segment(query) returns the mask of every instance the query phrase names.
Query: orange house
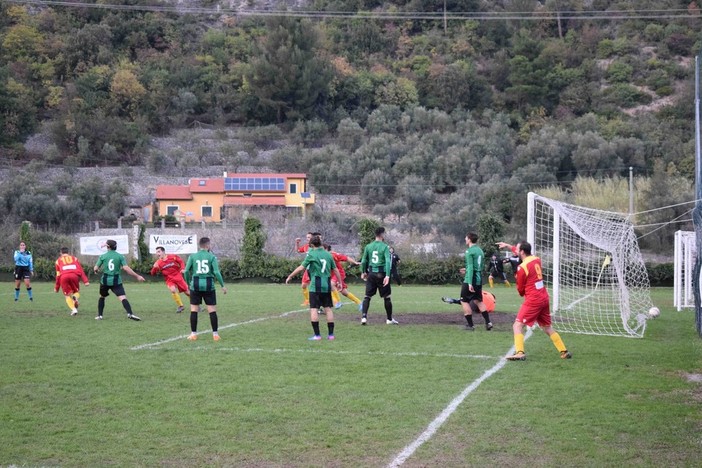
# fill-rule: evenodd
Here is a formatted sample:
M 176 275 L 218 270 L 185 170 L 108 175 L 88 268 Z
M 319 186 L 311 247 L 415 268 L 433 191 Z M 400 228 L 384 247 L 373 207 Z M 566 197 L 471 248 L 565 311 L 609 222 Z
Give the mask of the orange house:
M 184 222 L 197 222 L 201 221 L 218 222 L 225 218 L 236 218 L 245 211 L 275 207 L 300 210 L 304 214 L 306 207 L 315 203 L 315 196 L 307 191 L 307 174 L 297 173 L 282 174 L 268 173 L 235 173 L 229 174 L 225 172 L 222 178 L 193 178 L 187 186 L 173 185 L 161 185 L 156 188 L 156 208 L 159 215 L 172 215 Z

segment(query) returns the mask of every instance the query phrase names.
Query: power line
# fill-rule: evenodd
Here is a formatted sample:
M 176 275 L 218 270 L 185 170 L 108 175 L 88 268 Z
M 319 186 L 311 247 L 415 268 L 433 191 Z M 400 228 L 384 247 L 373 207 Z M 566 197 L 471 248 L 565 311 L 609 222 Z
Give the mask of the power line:
M 5 0 L 9 3 L 44 6 L 59 6 L 71 8 L 88 8 L 112 10 L 158 12 L 198 15 L 207 15 L 230 14 L 243 17 L 288 17 L 329 19 L 334 18 L 355 19 L 402 20 L 430 20 L 435 21 L 452 20 L 499 21 L 588 20 L 610 20 L 700 18 L 699 14 L 693 15 L 686 9 L 616 10 L 606 11 L 587 10 L 581 11 L 547 11 L 543 10 L 528 12 L 424 12 L 419 11 L 397 12 L 385 12 L 379 11 L 355 12 L 313 10 L 277 10 L 237 9 L 218 6 L 214 8 L 154 5 L 126 5 L 103 3 L 74 2 L 57 0 Z

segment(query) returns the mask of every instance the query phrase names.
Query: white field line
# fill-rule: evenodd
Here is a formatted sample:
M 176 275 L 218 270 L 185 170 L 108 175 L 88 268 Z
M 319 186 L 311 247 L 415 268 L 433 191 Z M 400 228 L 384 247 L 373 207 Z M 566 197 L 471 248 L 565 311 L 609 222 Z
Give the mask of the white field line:
M 299 309 L 290 311 L 274 316 L 261 317 L 242 322 L 233 323 L 219 327 L 219 330 L 237 327 L 240 326 L 264 321 L 272 319 L 281 318 L 298 313 L 307 311 L 310 309 Z M 186 334 L 161 340 L 156 342 L 139 345 L 130 348 L 130 350 L 134 351 L 143 349 L 154 348 L 162 345 L 168 343 L 186 338 L 190 335 Z M 198 335 L 211 332 L 211 330 L 207 330 L 205 331 L 197 332 Z
M 430 439 L 455 411 L 468 395 L 478 388 L 479 385 L 504 367 L 507 361 L 503 356 L 493 367 L 487 370 L 477 379 L 470 384 L 457 396 L 448 405 L 411 444 L 407 445 L 386 467 L 393 468 L 401 466 L 418 448 Z M 525 336 L 525 341 L 531 336 L 532 332 L 529 328 Z M 513 354 L 515 350 L 514 345 L 505 356 Z
M 222 347 L 218 345 L 214 347 L 199 346 L 190 348 L 179 349 L 178 351 L 186 352 L 197 351 L 228 352 L 255 353 L 287 354 L 300 353 L 330 354 L 345 355 L 379 356 L 392 357 L 426 357 L 449 358 L 472 359 L 496 359 L 496 356 L 446 353 L 406 352 L 385 352 L 381 351 L 377 352 L 371 351 L 364 352 L 354 351 L 346 351 L 322 349 L 305 349 L 271 348 L 272 349 L 258 348 Z M 157 347 L 141 348 L 153 350 Z

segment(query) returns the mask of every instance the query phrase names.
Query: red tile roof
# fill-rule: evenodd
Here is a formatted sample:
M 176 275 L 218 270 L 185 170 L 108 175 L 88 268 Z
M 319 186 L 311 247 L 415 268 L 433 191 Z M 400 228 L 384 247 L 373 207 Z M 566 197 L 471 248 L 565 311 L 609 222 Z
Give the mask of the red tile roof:
M 258 197 L 224 196 L 224 206 L 231 205 L 256 206 L 284 206 L 286 205 L 284 196 L 268 196 Z
M 192 200 L 192 197 L 189 186 L 175 185 L 159 185 L 156 189 L 156 200 Z
M 224 178 L 194 178 L 190 180 L 189 189 L 191 193 L 224 193 Z M 205 185 L 200 185 L 201 181 L 204 181 Z

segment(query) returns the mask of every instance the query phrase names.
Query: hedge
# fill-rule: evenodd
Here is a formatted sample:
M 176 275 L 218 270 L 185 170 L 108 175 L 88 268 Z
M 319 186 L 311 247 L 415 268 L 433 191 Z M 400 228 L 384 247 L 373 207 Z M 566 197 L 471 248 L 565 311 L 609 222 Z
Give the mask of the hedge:
M 404 257 L 400 265 L 400 273 L 404 283 L 433 285 L 460 284 L 462 277 L 457 271 L 463 266 L 463 260 L 457 256 L 449 259 L 436 259 L 424 260 Z M 271 256 L 264 256 L 257 261 L 257 266 L 248 265 L 247 274 L 243 273 L 239 261 L 228 259 L 220 259 L 220 269 L 226 282 L 248 279 L 256 279 L 280 283 L 284 282 L 286 278 L 300 263 L 300 259 L 289 259 Z M 651 286 L 658 287 L 672 287 L 674 278 L 674 265 L 670 263 L 663 263 L 655 264 L 647 263 L 646 266 Z M 55 275 L 54 263 L 55 259 L 36 258 L 34 263 L 35 269 L 35 279 L 50 281 L 54 281 Z M 140 263 L 133 261 L 129 265 L 142 275 L 147 275 L 152 265 L 150 261 Z M 348 282 L 360 281 L 360 267 L 351 266 L 346 269 Z M 92 281 L 95 276 L 92 272 L 92 265 L 83 265 L 86 273 Z M 13 266 L 4 266 L 0 270 L 10 274 L 13 270 Z

